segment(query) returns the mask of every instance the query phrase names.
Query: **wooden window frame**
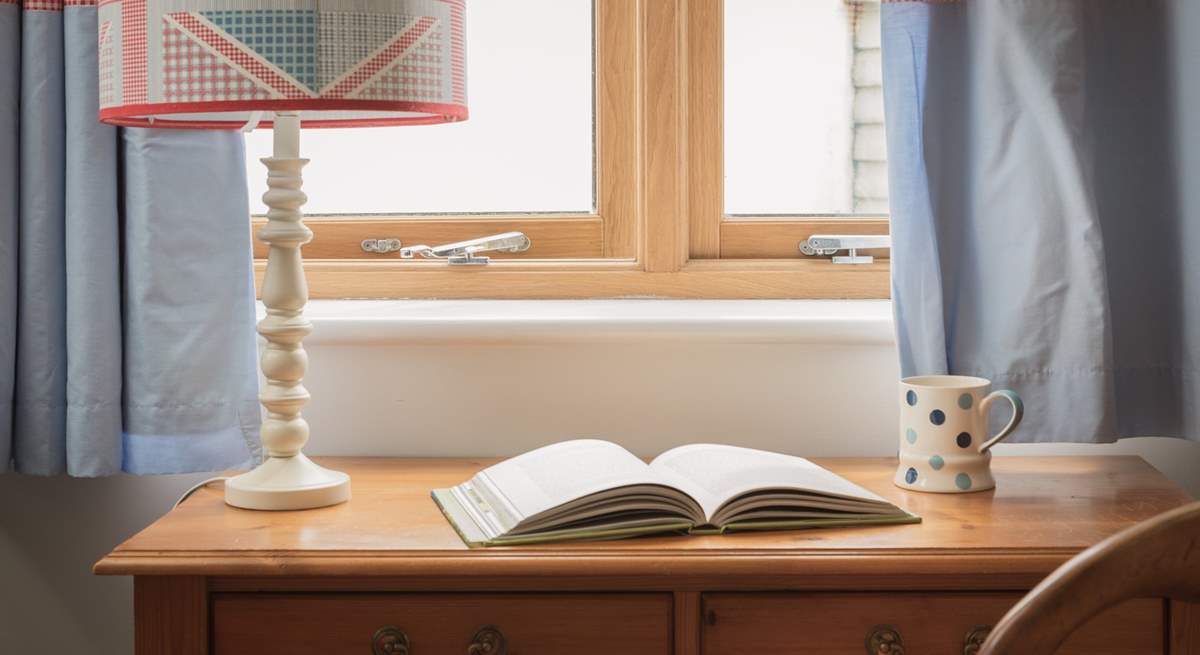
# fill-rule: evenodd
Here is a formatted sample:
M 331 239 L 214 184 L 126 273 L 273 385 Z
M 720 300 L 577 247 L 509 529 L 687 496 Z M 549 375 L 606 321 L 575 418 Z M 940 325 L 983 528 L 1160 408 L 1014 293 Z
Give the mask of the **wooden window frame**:
M 884 298 L 889 296 L 889 266 L 886 259 L 868 265 L 835 265 L 823 258 L 799 258 L 798 243 L 812 233 L 887 233 L 887 219 L 796 216 L 726 218 L 723 211 L 722 0 L 596 0 L 596 214 L 575 215 L 426 216 L 305 218 L 316 238 L 304 250 L 307 277 L 312 298 L 578 298 L 647 297 L 690 298 Z M 363 257 L 358 245 L 362 238 L 401 235 L 407 243 L 439 243 L 515 229 L 527 232 L 535 244 L 526 258 L 493 260 L 488 266 L 456 267 L 435 261 L 398 260 L 388 256 Z M 257 261 L 256 271 L 260 281 L 265 262 Z

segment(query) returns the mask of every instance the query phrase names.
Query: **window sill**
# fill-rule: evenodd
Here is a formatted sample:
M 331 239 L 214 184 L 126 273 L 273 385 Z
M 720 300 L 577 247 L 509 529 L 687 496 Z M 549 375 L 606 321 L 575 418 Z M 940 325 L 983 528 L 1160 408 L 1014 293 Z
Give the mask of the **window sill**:
M 677 343 L 787 343 L 889 345 L 895 342 L 890 301 L 884 300 L 317 300 L 310 302 L 305 311 L 315 327 L 305 344 L 422 344 Z

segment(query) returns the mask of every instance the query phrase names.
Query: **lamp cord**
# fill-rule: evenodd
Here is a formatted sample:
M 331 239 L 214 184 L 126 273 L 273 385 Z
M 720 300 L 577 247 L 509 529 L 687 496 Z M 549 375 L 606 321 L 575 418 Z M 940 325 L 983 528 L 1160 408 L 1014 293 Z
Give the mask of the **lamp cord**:
M 211 483 L 220 481 L 221 482 L 228 480 L 229 476 L 219 476 L 206 479 L 194 485 L 184 492 L 174 504 L 172 509 L 176 508 L 195 492 Z

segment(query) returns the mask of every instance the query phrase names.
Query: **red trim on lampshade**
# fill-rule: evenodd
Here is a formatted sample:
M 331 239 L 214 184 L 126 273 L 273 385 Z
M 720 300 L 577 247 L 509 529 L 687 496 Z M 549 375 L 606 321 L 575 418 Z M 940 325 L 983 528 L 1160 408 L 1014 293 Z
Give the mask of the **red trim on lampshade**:
M 468 108 L 463 105 L 409 101 L 336 99 L 281 99 L 170 103 L 155 103 L 124 105 L 100 109 L 99 115 L 101 122 L 128 127 L 161 127 L 203 129 L 240 129 L 245 123 L 245 119 L 215 120 L 187 120 L 160 118 L 165 114 L 238 112 L 257 111 L 331 111 L 405 112 L 426 114 L 422 116 L 413 116 L 313 119 L 302 119 L 302 127 L 309 128 L 369 127 L 437 124 L 462 121 L 468 119 Z M 271 120 L 264 120 L 258 125 L 263 128 L 271 126 Z
M 42 11 L 59 12 L 63 11 L 64 6 L 94 6 L 97 0 L 0 0 L 0 5 L 9 4 L 20 5 L 23 10 L 32 11 Z

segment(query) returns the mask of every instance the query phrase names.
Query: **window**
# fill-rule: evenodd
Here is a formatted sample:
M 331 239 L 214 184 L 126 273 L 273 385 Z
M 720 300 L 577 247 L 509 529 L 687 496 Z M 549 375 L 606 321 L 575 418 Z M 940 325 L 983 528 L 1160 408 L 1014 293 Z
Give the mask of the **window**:
M 503 3 L 486 1 L 467 3 L 468 52 L 477 54 L 468 61 L 471 120 L 459 123 L 422 127 L 312 130 L 304 132 L 304 149 L 311 162 L 306 168 L 307 215 L 382 214 L 565 213 L 587 214 L 593 212 L 593 61 L 591 1 L 587 0 L 523 0 Z M 258 158 L 270 155 L 272 144 L 269 130 L 251 132 L 247 143 L 255 201 L 267 187 Z M 267 209 L 258 201 L 256 214 Z
M 723 6 L 723 154 L 725 193 L 721 209 L 698 218 L 697 234 L 710 233 L 704 252 L 722 258 L 799 258 L 798 243 L 812 234 L 887 234 L 887 177 L 883 127 L 878 0 L 736 0 Z M 721 29 L 706 23 L 704 29 Z
M 862 213 L 886 213 L 886 190 L 873 186 L 881 179 L 886 187 L 886 159 L 882 145 L 882 99 L 879 75 L 878 6 L 837 0 L 744 0 L 726 3 L 724 11 L 725 204 L 726 215 L 850 215 Z
M 315 238 L 304 250 L 312 297 L 863 297 L 886 297 L 889 283 L 886 259 L 869 265 L 834 265 L 826 258 L 801 256 L 798 243 L 813 233 L 886 233 L 886 175 L 878 74 L 878 5 L 872 0 L 593 0 L 517 0 L 507 3 L 467 3 L 470 121 L 446 126 L 304 131 L 306 218 Z M 445 243 L 513 230 L 525 231 L 534 245 L 524 253 L 496 256 L 488 266 L 461 267 L 362 251 L 364 238 L 397 238 L 405 245 Z M 248 135 L 248 170 L 258 214 L 265 181 L 259 158 L 269 154 L 271 135 L 264 131 Z

